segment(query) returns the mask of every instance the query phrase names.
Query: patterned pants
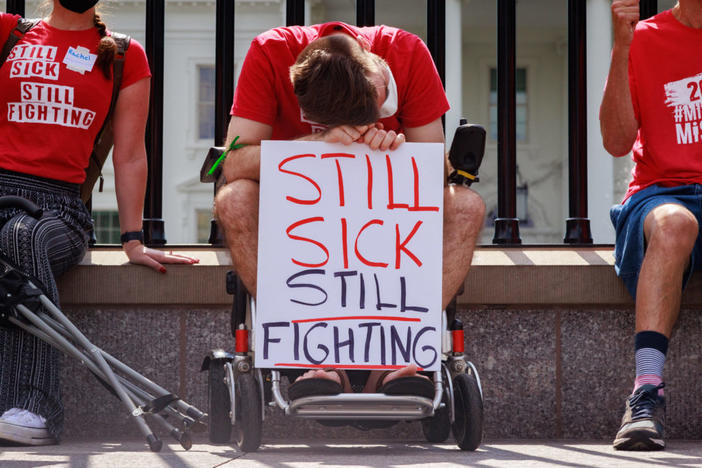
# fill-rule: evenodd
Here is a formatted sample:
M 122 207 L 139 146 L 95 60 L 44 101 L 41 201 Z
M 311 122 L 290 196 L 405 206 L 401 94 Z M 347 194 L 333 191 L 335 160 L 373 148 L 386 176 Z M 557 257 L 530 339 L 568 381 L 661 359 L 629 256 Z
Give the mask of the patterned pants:
M 79 262 L 87 249 L 87 232 L 91 226 L 90 216 L 80 199 L 78 185 L 71 184 L 8 172 L 0 170 L 0 195 L 16 195 L 29 199 L 44 209 L 45 215 L 38 221 L 17 208 L 0 210 L 0 250 L 25 272 L 38 278 L 44 286 L 46 294 L 55 304 L 59 304 L 55 278 Z M 59 378 L 59 352 L 39 339 L 17 328 L 0 326 L 0 414 L 11 408 L 23 408 L 46 418 L 48 431 L 58 439 L 63 425 L 63 407 L 61 401 Z

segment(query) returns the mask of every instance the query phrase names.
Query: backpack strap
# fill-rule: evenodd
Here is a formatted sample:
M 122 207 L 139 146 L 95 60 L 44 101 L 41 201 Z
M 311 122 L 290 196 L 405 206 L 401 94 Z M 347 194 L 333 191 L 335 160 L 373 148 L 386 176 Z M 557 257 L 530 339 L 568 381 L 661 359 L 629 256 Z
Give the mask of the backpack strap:
M 117 51 L 114 58 L 113 67 L 113 88 L 111 101 L 107 116 L 105 120 L 111 119 L 120 89 L 123 73 L 125 56 L 131 40 L 131 37 L 120 33 L 112 33 L 111 37 L 114 39 L 117 45 Z
M 120 33 L 112 33 L 111 37 L 115 40 L 117 47 L 113 63 L 113 85 L 110 106 L 102 127 L 97 137 L 97 141 L 100 139 L 105 129 L 107 122 L 111 119 L 120 90 L 123 73 L 125 56 L 131 40 L 131 37 Z
M 107 157 L 107 154 L 112 145 L 112 128 L 111 121 L 119 94 L 123 75 L 125 56 L 131 40 L 130 36 L 114 32 L 110 35 L 116 41 L 117 49 L 113 63 L 113 83 L 112 94 L 109 109 L 102 126 L 96 137 L 91 155 L 91 159 L 88 167 L 86 171 L 93 170 L 97 170 L 97 174 L 100 180 L 99 191 L 102 192 L 103 184 L 102 167 Z M 101 142 L 106 135 L 110 141 Z M 88 189 L 92 192 L 92 184 Z M 96 169 L 90 167 L 96 165 Z
M 20 17 L 15 28 L 11 32 L 0 53 L 0 66 L 3 65 L 13 48 L 22 37 L 41 20 L 39 18 L 33 19 L 27 19 Z

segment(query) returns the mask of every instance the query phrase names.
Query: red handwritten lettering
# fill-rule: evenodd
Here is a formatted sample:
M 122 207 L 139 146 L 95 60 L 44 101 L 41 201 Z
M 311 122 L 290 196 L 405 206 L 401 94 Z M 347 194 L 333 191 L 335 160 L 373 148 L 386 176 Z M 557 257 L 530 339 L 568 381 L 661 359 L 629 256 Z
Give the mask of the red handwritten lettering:
M 286 230 L 288 237 L 292 239 L 311 243 L 319 247 L 324 253 L 326 257 L 325 260 L 319 263 L 307 263 L 299 261 L 293 258 L 290 259 L 294 264 L 305 267 L 311 268 L 315 268 L 323 266 L 329 261 L 329 252 L 325 245 L 318 241 L 308 238 L 291 234 L 292 230 L 302 225 L 315 222 L 324 222 L 324 217 L 314 217 L 301 220 L 289 226 Z
M 347 226 L 347 222 L 346 218 L 341 218 L 342 243 L 343 265 L 344 269 L 348 269 L 348 245 Z
M 388 263 L 378 262 L 373 262 L 366 259 L 359 251 L 358 246 L 359 239 L 361 235 L 369 226 L 374 225 L 382 225 L 385 223 L 379 219 L 373 219 L 365 224 L 360 230 L 356 237 L 354 249 L 357 257 L 361 262 L 368 266 L 386 268 L 388 265 Z
M 368 209 L 372 211 L 372 200 L 373 178 L 373 171 L 370 159 L 368 154 L 365 155 L 367 170 L 367 201 Z
M 338 181 L 339 197 L 339 206 L 345 206 L 344 193 L 344 187 L 342 171 L 340 165 L 339 160 L 337 159 L 335 161 L 336 165 Z M 347 153 L 326 153 L 321 155 L 321 159 L 333 158 L 349 158 L 354 159 L 355 155 Z
M 393 175 L 392 164 L 389 155 L 386 154 L 387 177 L 388 183 L 388 203 L 387 208 L 389 209 L 408 208 L 408 204 L 396 204 L 394 201 Z
M 440 207 L 434 206 L 419 206 L 419 173 L 416 161 L 414 157 L 411 157 L 412 166 L 413 170 L 413 181 L 414 203 L 409 209 L 409 211 L 433 211 L 438 212 Z
M 423 221 L 417 221 L 417 222 L 408 236 L 403 240 L 405 241 L 400 242 L 400 234 L 398 225 L 395 226 L 396 236 L 396 250 L 395 248 L 396 257 L 395 268 L 398 269 L 400 268 L 401 260 L 401 251 L 403 251 L 420 267 L 422 266 L 422 262 L 408 249 L 406 247 L 407 243 L 411 240 L 421 225 Z
M 313 205 L 319 202 L 322 194 L 320 186 L 311 178 L 303 174 L 289 170 L 283 169 L 284 165 L 291 161 L 302 158 L 315 157 L 315 154 L 301 154 L 299 155 L 292 156 L 283 160 L 278 166 L 279 171 L 286 174 L 297 176 L 309 182 L 314 186 L 318 193 L 318 198 L 311 200 L 306 200 L 295 198 L 291 196 L 286 196 L 286 200 L 287 200 L 293 203 L 305 205 Z

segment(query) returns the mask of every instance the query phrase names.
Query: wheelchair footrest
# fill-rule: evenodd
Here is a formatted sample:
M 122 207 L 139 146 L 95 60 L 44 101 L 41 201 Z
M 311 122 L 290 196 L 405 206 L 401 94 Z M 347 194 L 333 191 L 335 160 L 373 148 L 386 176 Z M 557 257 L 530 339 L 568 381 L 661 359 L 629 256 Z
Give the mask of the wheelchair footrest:
M 431 416 L 434 412 L 432 400 L 424 397 L 407 395 L 403 396 L 387 395 L 379 393 L 343 393 L 338 395 L 328 396 L 314 396 L 301 398 L 291 401 L 289 406 L 286 410 L 286 415 L 304 418 L 322 419 L 353 420 L 363 419 L 368 420 L 405 420 L 420 419 Z

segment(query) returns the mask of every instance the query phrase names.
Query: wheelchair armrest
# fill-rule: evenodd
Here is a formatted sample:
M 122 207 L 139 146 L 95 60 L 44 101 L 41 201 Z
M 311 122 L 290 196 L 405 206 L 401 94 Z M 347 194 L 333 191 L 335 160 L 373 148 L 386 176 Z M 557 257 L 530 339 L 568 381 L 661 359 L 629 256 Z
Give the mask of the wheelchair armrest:
M 457 128 L 455 132 L 453 141 L 449 153 L 449 160 L 455 171 L 449 177 L 449 182 L 470 186 L 473 182 L 479 182 L 478 171 L 483 159 L 485 147 L 486 131 L 481 125 L 464 123 Z
M 205 183 L 216 183 L 222 172 L 222 165 L 221 162 L 212 174 L 209 173 L 212 167 L 219 158 L 225 151 L 225 147 L 211 147 L 207 154 L 200 170 L 200 182 Z

